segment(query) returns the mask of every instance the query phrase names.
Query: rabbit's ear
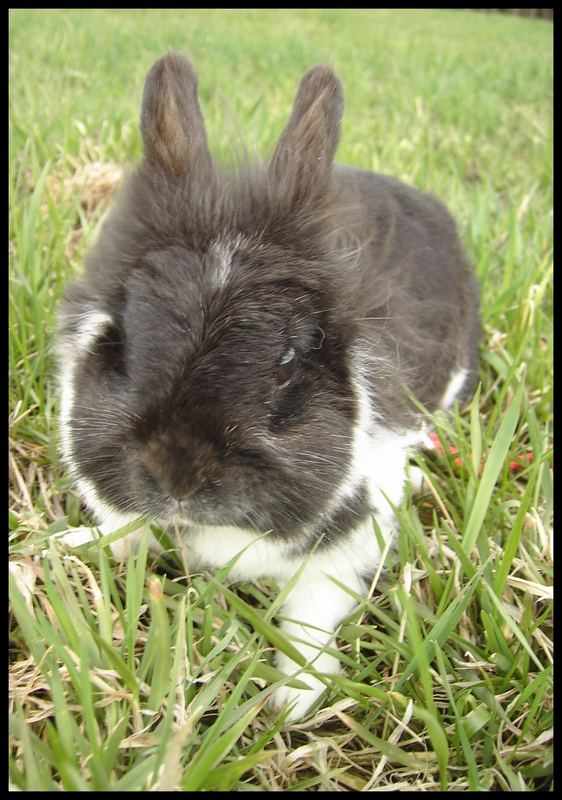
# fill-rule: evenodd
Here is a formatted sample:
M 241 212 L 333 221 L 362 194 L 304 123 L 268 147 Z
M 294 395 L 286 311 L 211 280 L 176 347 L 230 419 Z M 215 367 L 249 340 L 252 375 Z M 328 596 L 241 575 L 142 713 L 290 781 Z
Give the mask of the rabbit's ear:
M 211 171 L 211 159 L 208 149 L 204 122 L 197 97 L 197 77 L 189 61 L 178 54 L 167 54 L 152 66 L 145 80 L 141 116 L 141 130 L 147 162 L 163 167 L 170 174 L 179 176 L 192 171 L 203 176 Z
M 329 66 L 319 65 L 310 69 L 302 78 L 294 103 L 292 113 L 273 154 L 269 168 L 270 177 L 292 194 L 292 199 L 305 201 L 320 193 L 325 189 L 330 178 L 332 161 L 338 144 L 343 110 L 343 91 L 341 83 Z

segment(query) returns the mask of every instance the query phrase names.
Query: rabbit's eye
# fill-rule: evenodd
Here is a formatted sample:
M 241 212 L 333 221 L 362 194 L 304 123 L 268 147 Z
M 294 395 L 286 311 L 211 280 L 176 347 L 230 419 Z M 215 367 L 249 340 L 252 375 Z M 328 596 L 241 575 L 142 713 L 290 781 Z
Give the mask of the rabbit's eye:
M 278 388 L 282 388 L 288 384 L 294 376 L 297 364 L 297 356 L 294 348 L 290 347 L 282 356 L 278 364 L 276 376 L 276 380 Z

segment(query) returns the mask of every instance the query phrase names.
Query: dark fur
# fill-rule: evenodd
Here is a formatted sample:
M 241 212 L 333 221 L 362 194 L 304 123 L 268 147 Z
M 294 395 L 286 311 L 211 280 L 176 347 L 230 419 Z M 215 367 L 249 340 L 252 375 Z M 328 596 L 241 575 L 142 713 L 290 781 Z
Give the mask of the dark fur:
M 410 392 L 431 410 L 438 404 L 456 364 L 468 361 L 472 374 L 467 396 L 477 376 L 478 294 L 473 272 L 463 253 L 451 217 L 438 200 L 387 177 L 331 164 L 338 142 L 343 99 L 340 83 L 328 67 L 313 68 L 302 79 L 291 117 L 268 166 L 247 166 L 237 174 L 224 173 L 213 165 L 198 104 L 195 74 L 186 59 L 171 54 L 155 64 L 146 80 L 141 120 L 145 159 L 128 181 L 87 260 L 85 274 L 68 288 L 61 312 L 61 339 L 71 343 L 79 314 L 101 309 L 115 320 L 76 367 L 76 401 L 72 420 L 75 465 L 116 509 L 167 518 L 171 498 L 190 498 L 190 516 L 206 524 L 233 524 L 297 538 L 305 524 L 336 537 L 369 512 L 362 493 L 327 522 L 322 515 L 349 465 L 351 437 L 356 414 L 350 350 L 358 344 L 374 356 L 367 381 L 381 423 L 392 428 L 413 427 L 418 413 L 408 398 Z M 291 345 L 298 354 L 297 374 L 286 389 L 279 389 L 275 377 L 279 360 Z M 217 285 L 218 253 L 210 246 L 219 239 L 227 245 L 237 239 L 227 283 Z M 281 455 L 264 444 L 264 434 L 278 443 Z

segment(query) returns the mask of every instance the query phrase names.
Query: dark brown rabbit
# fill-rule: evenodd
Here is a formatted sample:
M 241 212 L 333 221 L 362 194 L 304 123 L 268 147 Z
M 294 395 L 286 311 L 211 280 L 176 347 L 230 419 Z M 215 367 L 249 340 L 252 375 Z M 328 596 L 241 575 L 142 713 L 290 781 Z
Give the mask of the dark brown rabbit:
M 396 527 L 392 507 L 402 500 L 408 448 L 424 439 L 424 422 L 417 400 L 431 411 L 469 397 L 477 380 L 478 294 L 473 271 L 463 252 L 451 217 L 438 200 L 388 177 L 333 164 L 343 108 L 342 84 L 327 65 L 314 67 L 302 78 L 290 119 L 267 165 L 256 164 L 230 173 L 215 165 L 208 149 L 194 71 L 186 59 L 171 53 L 154 64 L 146 79 L 141 116 L 144 159 L 127 182 L 87 259 L 85 273 L 69 286 L 60 309 L 58 352 L 62 400 L 61 423 L 64 456 L 79 491 L 104 533 L 146 514 L 162 524 L 179 523 L 189 564 L 219 568 L 243 550 L 230 574 L 235 580 L 270 575 L 283 584 L 303 569 L 283 608 L 282 628 L 319 673 L 335 673 L 340 662 L 326 651 L 338 625 L 368 586 L 381 557 L 372 516 L 386 538 Z M 281 688 L 274 698 L 278 705 L 292 700 L 291 717 L 300 718 L 325 687 L 314 674 L 302 673 L 311 691 Z M 281 653 L 277 665 L 289 675 L 299 667 Z M 331 578 L 350 588 L 350 594 L 336 585 Z

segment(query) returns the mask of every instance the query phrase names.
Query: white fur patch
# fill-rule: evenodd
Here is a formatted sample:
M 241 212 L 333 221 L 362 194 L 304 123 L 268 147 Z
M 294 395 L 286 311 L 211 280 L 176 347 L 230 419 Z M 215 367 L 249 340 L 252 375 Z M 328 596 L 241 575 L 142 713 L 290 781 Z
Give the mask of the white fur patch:
M 81 478 L 76 481 L 76 485 L 81 497 L 95 517 L 98 522 L 98 527 L 102 535 L 108 535 L 116 531 L 120 528 L 138 519 L 138 515 L 123 514 L 114 510 L 101 500 L 93 483 L 85 479 Z M 146 526 L 142 526 L 137 530 L 110 545 L 113 555 L 119 559 L 123 559 L 136 549 Z M 149 530 L 149 547 L 156 552 L 161 552 L 162 548 L 153 534 Z
M 446 410 L 452 406 L 455 400 L 461 391 L 467 377 L 468 372 L 464 367 L 453 374 L 452 375 L 446 389 L 441 402 L 441 408 Z
M 60 389 L 60 403 L 59 426 L 63 458 L 68 468 L 71 468 L 71 455 L 72 451 L 71 432 L 70 424 L 72 409 L 74 401 L 73 371 L 74 365 L 73 360 L 60 365 L 58 378 Z
M 380 423 L 366 387 L 365 371 L 370 361 L 365 361 L 359 352 L 354 358 L 353 371 L 356 376 L 354 388 L 359 411 L 353 435 L 352 460 L 348 475 L 338 494 L 344 499 L 353 495 L 362 482 L 366 480 L 371 506 L 390 521 L 393 515 L 390 503 L 396 506 L 400 504 L 403 494 L 408 447 L 421 444 L 424 434 L 423 429 L 414 430 L 397 433 L 389 430 Z
M 92 312 L 84 316 L 80 324 L 78 335 L 72 342 L 80 353 L 86 352 L 91 343 L 99 336 L 107 325 L 111 324 L 113 320 L 108 314 L 101 312 Z
M 230 575 L 233 580 L 252 580 L 266 575 L 278 580 L 285 581 L 295 572 L 294 566 L 289 563 L 283 551 L 289 549 L 261 534 L 245 529 L 227 526 L 192 526 L 186 532 L 184 538 L 187 559 L 195 567 L 209 567 L 217 569 L 223 566 L 243 550 L 247 548 L 232 569 Z
M 217 288 L 222 288 L 228 283 L 228 279 L 232 268 L 232 258 L 234 251 L 243 246 L 247 246 L 249 243 L 246 237 L 240 234 L 231 240 L 226 240 L 218 239 L 210 246 L 217 259 L 215 268 L 211 274 L 213 281 Z
M 369 519 L 341 543 L 312 554 L 308 560 L 282 611 L 284 619 L 281 625 L 282 630 L 317 672 L 334 675 L 341 669 L 339 659 L 325 651 L 326 646 L 332 645 L 336 630 L 341 622 L 352 610 L 356 603 L 353 593 L 361 595 L 365 589 L 362 576 L 374 572 L 379 563 L 381 555 L 373 524 Z M 274 707 L 292 703 L 289 720 L 301 719 L 312 703 L 325 691 L 325 684 L 313 675 L 302 673 L 297 676 L 311 687 L 308 691 L 284 686 L 277 690 L 272 699 Z M 285 654 L 278 652 L 276 664 L 281 670 L 290 675 L 300 671 L 300 667 Z M 392 526 L 382 521 L 381 530 L 385 539 L 392 535 Z M 334 583 L 332 577 L 352 591 L 347 592 Z
M 214 248 L 217 255 L 217 265 L 213 273 L 213 281 L 219 289 L 226 285 L 231 268 L 232 251 L 226 245 L 217 244 Z
M 77 358 L 88 350 L 91 344 L 103 330 L 112 320 L 110 316 L 101 312 L 91 312 L 84 315 L 79 325 L 78 331 L 72 338 L 68 337 L 60 342 L 58 355 L 59 367 L 58 379 L 61 393 L 59 422 L 63 457 L 69 469 L 73 472 L 71 430 L 70 423 L 75 396 L 74 387 L 74 374 Z

